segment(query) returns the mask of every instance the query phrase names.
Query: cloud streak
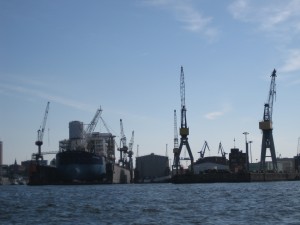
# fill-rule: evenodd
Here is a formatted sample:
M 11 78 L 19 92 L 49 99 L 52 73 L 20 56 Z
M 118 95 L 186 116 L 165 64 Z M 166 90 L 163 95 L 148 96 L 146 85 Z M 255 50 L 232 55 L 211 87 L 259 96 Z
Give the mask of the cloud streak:
M 214 120 L 223 115 L 224 115 L 224 112 L 220 111 L 216 111 L 208 113 L 205 115 L 205 118 L 210 120 Z
M 300 31 L 300 1 L 296 0 L 289 0 L 285 1 L 275 0 L 258 1 L 242 0 L 237 0 L 229 5 L 228 9 L 234 19 L 247 23 L 249 23 L 257 26 L 258 30 L 276 42 L 281 55 L 286 55 L 283 59 L 283 64 L 279 70 L 284 73 L 294 72 L 300 70 L 300 48 L 297 46 L 287 47 L 299 39 Z
M 209 120 L 213 120 L 217 119 L 225 114 L 231 110 L 231 108 L 227 103 L 221 110 L 210 112 L 206 114 L 205 115 L 204 117 Z
M 94 112 L 93 111 L 92 107 L 86 104 L 59 96 L 46 93 L 42 91 L 31 89 L 17 85 L 4 84 L 0 84 L 0 93 L 3 92 L 8 92 L 8 91 L 16 93 L 34 96 L 64 105 L 70 107 L 81 110 L 90 112 Z
M 152 6 L 166 10 L 172 13 L 176 20 L 183 24 L 183 28 L 191 32 L 197 33 L 202 35 L 206 37 L 210 40 L 214 40 L 218 35 L 218 30 L 211 25 L 212 21 L 212 17 L 206 17 L 201 13 L 192 5 L 190 1 L 184 0 L 146 0 L 145 3 Z
M 290 50 L 288 56 L 285 61 L 283 65 L 280 69 L 281 72 L 291 72 L 300 70 L 300 49 L 293 49 L 295 50 Z
M 244 22 L 249 22 L 253 23 L 258 24 L 261 29 L 265 31 L 292 31 L 293 34 L 300 32 L 300 26 L 299 21 L 300 17 L 299 13 L 300 7 L 300 3 L 298 0 L 282 1 L 257 1 L 260 2 L 256 5 L 254 1 L 244 0 L 237 0 L 228 6 L 229 11 L 235 19 L 240 20 Z

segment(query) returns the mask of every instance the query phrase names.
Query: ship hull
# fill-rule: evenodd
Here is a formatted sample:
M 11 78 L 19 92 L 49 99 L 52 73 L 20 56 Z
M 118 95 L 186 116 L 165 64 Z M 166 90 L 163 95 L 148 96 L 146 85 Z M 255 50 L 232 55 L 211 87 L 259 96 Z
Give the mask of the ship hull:
M 84 151 L 66 151 L 64 152 L 59 152 L 56 156 L 56 166 L 57 170 L 58 178 L 63 181 L 76 181 L 80 182 L 89 181 L 102 181 L 106 174 L 106 167 L 105 158 L 96 154 Z

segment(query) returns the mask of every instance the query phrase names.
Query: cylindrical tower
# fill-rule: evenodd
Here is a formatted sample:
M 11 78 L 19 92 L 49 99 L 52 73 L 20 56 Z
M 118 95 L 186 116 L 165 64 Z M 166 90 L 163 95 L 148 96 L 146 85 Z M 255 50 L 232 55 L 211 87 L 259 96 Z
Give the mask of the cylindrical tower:
M 69 124 L 69 139 L 82 139 L 83 137 L 83 123 L 79 121 L 71 121 Z

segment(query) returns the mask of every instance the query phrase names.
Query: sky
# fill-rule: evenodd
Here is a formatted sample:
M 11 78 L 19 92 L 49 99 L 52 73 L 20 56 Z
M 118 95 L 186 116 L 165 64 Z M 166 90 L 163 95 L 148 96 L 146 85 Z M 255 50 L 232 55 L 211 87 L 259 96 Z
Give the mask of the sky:
M 58 141 L 68 138 L 69 121 L 78 120 L 87 125 L 101 105 L 103 118 L 118 142 L 120 137 L 120 119 L 123 120 L 124 131 L 128 141 L 134 129 L 134 156 L 151 154 L 168 155 L 173 161 L 174 131 L 174 109 L 177 109 L 178 129 L 180 125 L 180 69 L 183 65 L 185 80 L 185 97 L 187 112 L 187 124 L 190 130 L 189 143 L 195 159 L 199 158 L 199 153 L 206 140 L 210 148 L 204 156 L 217 156 L 220 141 L 227 154 L 234 146 L 245 152 L 245 137 L 242 132 L 248 132 L 247 140 L 252 141 L 251 150 L 253 162 L 260 161 L 262 134 L 258 126 L 263 117 L 264 104 L 267 100 L 273 68 L 277 70 L 276 85 L 277 94 L 273 114 L 273 133 L 276 155 L 282 157 L 294 157 L 297 153 L 298 139 L 300 135 L 299 122 L 300 108 L 300 1 L 294 0 L 231 0 L 227 1 L 211 0 L 115 0 L 111 1 L 81 0 L 27 0 L 0 0 L 0 139 L 3 143 L 3 164 L 10 164 L 31 159 L 31 154 L 37 152 L 36 140 L 37 132 L 42 123 L 47 102 L 51 102 L 44 137 L 42 151 L 58 151 Z M 106 132 L 101 120 L 94 131 Z M 51 160 L 54 155 L 46 155 L 44 159 Z M 180 156 L 188 155 L 184 149 Z

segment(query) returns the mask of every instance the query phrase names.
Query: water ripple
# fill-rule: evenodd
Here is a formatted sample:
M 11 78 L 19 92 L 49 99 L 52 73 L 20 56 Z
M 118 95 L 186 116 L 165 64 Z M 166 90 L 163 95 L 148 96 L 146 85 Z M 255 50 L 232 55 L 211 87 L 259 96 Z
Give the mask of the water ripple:
M 120 185 L 54 186 L 41 186 L 37 187 L 27 186 L 0 186 L 0 224 L 129 224 L 245 224 L 299 224 L 300 218 L 300 207 L 299 203 L 300 193 L 300 182 L 290 182 L 249 183 L 233 184 L 184 184 L 180 185 L 168 184 Z

